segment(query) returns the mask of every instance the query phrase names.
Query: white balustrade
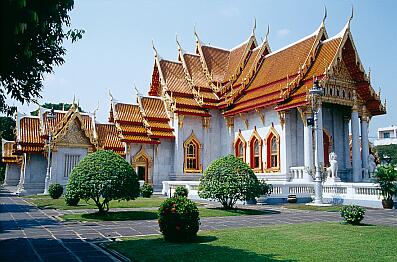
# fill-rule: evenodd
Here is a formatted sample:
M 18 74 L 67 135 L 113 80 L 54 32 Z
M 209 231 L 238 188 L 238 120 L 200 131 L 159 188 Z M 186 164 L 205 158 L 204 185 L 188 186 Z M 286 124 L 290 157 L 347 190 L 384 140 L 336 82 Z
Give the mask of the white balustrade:
M 299 179 L 303 179 L 304 177 L 304 175 L 306 171 L 304 166 L 301 166 L 297 167 L 291 167 L 290 170 L 291 175 L 291 179 L 295 180 Z
M 332 202 L 338 204 L 352 204 L 350 203 L 371 207 L 381 207 L 381 199 L 380 192 L 377 185 L 372 183 L 351 183 L 341 182 L 331 183 L 325 182 L 323 185 L 323 197 L 325 201 Z M 273 191 L 269 198 L 280 199 L 285 199 L 292 194 L 297 196 L 297 198 L 310 198 L 314 193 L 314 183 L 312 182 L 305 183 L 299 182 L 280 182 L 272 181 L 267 183 L 273 184 Z M 199 181 L 163 181 L 163 187 L 162 194 L 168 196 L 172 195 L 177 186 L 185 186 L 189 191 L 189 197 L 198 199 L 198 189 Z

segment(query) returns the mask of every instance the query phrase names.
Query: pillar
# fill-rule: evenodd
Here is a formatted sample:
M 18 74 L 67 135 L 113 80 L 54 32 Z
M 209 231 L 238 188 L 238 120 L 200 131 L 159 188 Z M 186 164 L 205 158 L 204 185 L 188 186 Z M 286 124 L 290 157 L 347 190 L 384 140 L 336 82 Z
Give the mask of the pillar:
M 360 153 L 360 147 L 359 126 L 359 116 L 357 108 L 353 107 L 351 115 L 351 121 L 352 143 L 352 168 L 353 182 L 360 182 L 361 180 L 362 174 L 361 176 L 362 167 Z
M 312 127 L 307 125 L 307 118 L 311 118 L 311 114 L 309 112 L 305 112 L 304 115 L 303 121 L 304 127 L 304 164 L 305 168 L 308 168 L 313 169 L 313 138 Z M 312 177 L 306 172 L 304 172 L 304 180 L 307 181 L 313 181 Z
M 351 165 L 350 150 L 350 142 L 349 137 L 350 133 L 349 132 L 349 128 L 350 116 L 344 116 L 343 121 L 344 121 L 343 123 L 344 133 L 343 131 L 344 138 L 343 143 L 344 141 L 344 154 L 345 168 L 347 169 L 351 169 Z
M 365 110 L 365 108 L 363 108 L 363 112 L 361 116 L 361 144 L 362 152 L 361 150 L 362 167 L 364 170 L 365 174 L 364 179 L 369 179 L 368 172 L 368 163 L 369 149 L 368 130 L 368 115 Z
M 318 154 L 320 166 L 324 167 L 324 151 L 323 132 L 323 123 L 322 108 L 322 104 L 320 100 L 319 104 L 318 115 L 318 133 L 317 131 L 318 139 L 318 147 L 319 154 Z

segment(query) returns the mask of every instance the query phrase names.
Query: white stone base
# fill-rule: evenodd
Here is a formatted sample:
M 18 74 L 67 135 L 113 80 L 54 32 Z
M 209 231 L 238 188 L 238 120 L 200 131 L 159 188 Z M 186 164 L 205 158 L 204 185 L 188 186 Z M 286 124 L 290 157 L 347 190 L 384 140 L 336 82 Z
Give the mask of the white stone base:
M 308 206 L 312 206 L 327 207 L 332 206 L 332 204 L 327 203 L 323 203 L 319 204 L 317 203 L 312 202 L 305 204 Z
M 339 177 L 333 178 L 335 177 L 330 177 L 326 179 L 326 183 L 330 183 L 341 182 L 341 179 Z

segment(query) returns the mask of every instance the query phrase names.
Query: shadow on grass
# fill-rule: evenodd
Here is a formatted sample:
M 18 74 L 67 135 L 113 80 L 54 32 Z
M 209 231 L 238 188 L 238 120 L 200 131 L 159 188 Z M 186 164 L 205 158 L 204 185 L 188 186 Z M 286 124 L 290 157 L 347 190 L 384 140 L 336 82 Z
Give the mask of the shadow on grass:
M 166 242 L 160 235 L 148 238 L 141 238 L 112 243 L 108 245 L 108 248 L 116 250 L 129 258 L 133 261 L 176 261 L 183 258 L 183 261 L 204 261 L 208 262 L 215 261 L 280 261 L 292 262 L 297 260 L 287 260 L 277 259 L 275 254 L 263 254 L 241 249 L 233 248 L 229 246 L 225 246 L 217 245 L 218 238 L 215 236 L 198 236 L 194 241 L 187 243 L 178 243 Z M 152 251 L 156 249 L 156 253 Z
M 230 209 L 226 209 L 218 207 L 214 208 L 205 208 L 208 210 L 216 212 L 221 212 L 226 214 L 230 213 L 228 214 L 234 215 L 232 214 L 239 215 L 263 215 L 276 214 L 280 214 L 281 212 L 273 210 L 265 210 L 247 209 L 240 208 Z
M 121 211 L 117 212 L 99 213 L 77 214 L 64 215 L 63 218 L 66 220 L 71 220 L 92 221 L 115 221 L 138 220 L 151 220 L 156 219 L 158 218 L 157 211 L 152 211 L 148 210 L 150 211 Z
M 345 221 L 340 222 L 341 225 L 344 225 L 354 227 L 376 227 L 376 225 L 372 224 L 361 223 L 357 224 L 351 224 Z

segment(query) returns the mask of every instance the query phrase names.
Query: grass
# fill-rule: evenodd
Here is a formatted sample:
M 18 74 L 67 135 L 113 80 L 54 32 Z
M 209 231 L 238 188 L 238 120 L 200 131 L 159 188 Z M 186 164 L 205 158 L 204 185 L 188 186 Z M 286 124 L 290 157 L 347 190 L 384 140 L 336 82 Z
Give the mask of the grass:
M 285 204 L 287 205 L 283 205 L 283 207 L 291 209 L 303 210 L 316 211 L 320 211 L 335 212 L 339 212 L 342 206 L 338 205 L 328 206 L 320 207 L 322 206 L 314 206 L 302 204 Z
M 82 209 L 95 209 L 97 208 L 92 200 L 85 202 L 84 200 L 80 200 L 79 204 L 76 206 L 68 206 L 66 205 L 63 197 L 58 199 L 53 199 L 48 196 L 38 196 L 27 199 L 31 202 L 40 208 L 47 209 L 59 209 L 63 210 Z M 115 200 L 110 202 L 110 208 L 140 208 L 153 207 L 157 207 L 166 199 L 163 197 L 158 197 L 144 198 L 140 197 L 136 199 L 129 201 L 119 201 Z
M 157 214 L 157 210 L 146 210 L 142 211 L 129 211 L 111 212 L 111 211 L 106 214 L 93 213 L 83 214 L 66 214 L 61 217 L 64 221 L 114 221 L 137 220 L 150 220 L 158 218 Z M 225 210 L 217 208 L 200 208 L 199 210 L 201 219 L 203 217 L 215 217 L 230 216 L 253 215 L 262 215 L 274 213 L 275 211 L 258 210 L 242 209 Z
M 355 226 L 332 223 L 309 223 L 311 224 L 277 225 L 255 228 L 227 229 L 223 230 L 200 232 L 196 241 L 192 243 L 166 243 L 161 236 L 155 236 L 127 238 L 122 241 L 110 243 L 108 247 L 122 253 L 133 261 L 176 261 L 181 259 L 185 262 L 192 261 L 278 261 L 395 261 L 397 250 L 397 228 L 384 226 Z

